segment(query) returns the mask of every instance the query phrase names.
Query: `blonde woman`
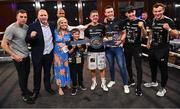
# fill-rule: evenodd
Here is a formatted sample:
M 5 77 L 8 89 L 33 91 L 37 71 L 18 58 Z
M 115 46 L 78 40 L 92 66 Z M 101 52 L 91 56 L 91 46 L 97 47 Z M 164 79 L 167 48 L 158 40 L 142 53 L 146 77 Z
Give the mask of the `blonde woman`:
M 54 38 L 55 42 L 54 51 L 54 68 L 56 83 L 58 87 L 59 96 L 60 95 L 64 95 L 64 93 L 62 89 L 62 87 L 68 86 L 69 88 L 70 84 L 70 72 L 68 64 L 68 50 L 66 45 L 65 42 L 70 40 L 71 36 L 72 35 L 68 32 L 67 27 L 68 29 L 68 23 L 66 18 L 62 17 L 60 17 L 57 22 L 57 29 L 55 30 L 55 34 Z

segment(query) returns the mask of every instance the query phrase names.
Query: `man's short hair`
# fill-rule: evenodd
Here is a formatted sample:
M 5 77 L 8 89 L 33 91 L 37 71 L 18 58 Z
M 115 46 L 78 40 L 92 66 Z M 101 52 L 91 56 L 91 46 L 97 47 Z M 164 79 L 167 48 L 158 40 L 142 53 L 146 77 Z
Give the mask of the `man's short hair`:
M 149 13 L 145 10 L 143 10 L 142 13 Z
M 157 3 L 153 5 L 153 8 L 158 8 L 159 6 L 163 8 L 164 9 L 167 7 L 163 4 L 161 3 Z
M 16 12 L 16 16 L 20 13 L 25 14 L 23 13 L 27 13 L 27 11 L 23 9 L 21 9 Z
M 108 5 L 104 8 L 104 12 L 106 9 L 113 8 L 113 6 L 109 5 Z
M 77 28 L 75 28 L 71 30 L 72 35 L 73 34 L 77 32 L 80 33 L 80 30 Z

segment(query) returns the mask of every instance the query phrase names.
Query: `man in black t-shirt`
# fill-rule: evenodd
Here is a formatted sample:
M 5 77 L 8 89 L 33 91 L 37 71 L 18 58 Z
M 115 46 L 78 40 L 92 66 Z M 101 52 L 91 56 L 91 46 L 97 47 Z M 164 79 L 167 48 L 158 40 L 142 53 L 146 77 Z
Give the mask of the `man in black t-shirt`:
M 128 80 L 126 67 L 124 54 L 123 49 L 123 44 L 122 44 L 125 39 L 126 35 L 125 31 L 123 27 L 124 25 L 122 21 L 122 20 L 119 19 L 114 17 L 114 10 L 112 6 L 109 5 L 105 7 L 104 11 L 106 18 L 107 21 L 103 22 L 105 23 L 106 33 L 106 38 L 103 40 L 114 41 L 114 45 L 108 46 L 106 48 L 106 57 L 108 61 L 109 65 L 109 72 L 111 77 L 111 81 L 108 83 L 107 87 L 111 88 L 114 84 L 115 86 L 115 62 L 114 60 L 115 58 L 118 65 L 120 71 L 119 72 L 122 78 L 124 87 L 124 93 L 130 93 L 130 91 L 128 85 Z
M 126 60 L 126 64 L 129 75 L 129 80 L 130 78 L 129 85 L 130 86 L 135 85 L 134 78 L 133 80 L 132 65 L 132 57 L 134 57 L 135 67 L 136 65 L 137 77 L 137 84 L 136 91 L 135 91 L 137 96 L 141 96 L 142 94 L 141 86 L 142 80 L 142 64 L 141 60 L 142 56 L 141 41 L 142 36 L 144 36 L 146 35 L 145 24 L 143 20 L 137 18 L 136 15 L 136 11 L 134 7 L 134 6 L 129 5 L 126 9 L 127 15 L 128 18 L 125 21 L 125 27 L 124 25 L 126 32 L 126 37 L 124 45 L 124 51 Z
M 96 10 L 94 10 L 90 12 L 90 17 L 91 23 L 85 31 L 85 37 L 89 38 L 90 40 L 90 46 L 88 48 L 88 68 L 90 69 L 92 76 L 92 81 L 91 90 L 94 90 L 97 85 L 96 78 L 96 69 L 100 70 L 100 75 L 102 83 L 101 82 L 101 87 L 104 91 L 108 91 L 108 88 L 106 87 L 105 72 L 106 65 L 105 56 L 105 49 L 103 43 L 103 39 L 105 32 L 105 28 L 103 24 L 98 23 L 99 17 L 98 11 Z
M 165 10 L 165 5 L 161 3 L 155 3 L 157 4 L 153 5 L 153 10 L 154 18 L 152 24 L 152 40 L 150 44 L 151 48 L 150 47 L 149 60 L 151 71 L 151 76 L 152 82 L 143 84 L 146 87 L 156 87 L 158 86 L 157 79 L 157 67 L 159 67 L 161 74 L 161 87 L 156 94 L 158 96 L 162 97 L 165 95 L 166 91 L 165 87 L 167 83 L 168 77 L 168 68 L 167 64 L 168 62 L 169 46 L 169 42 L 170 36 L 176 38 L 178 37 L 178 32 L 175 28 L 175 26 L 173 20 L 168 17 L 163 15 L 163 14 Z

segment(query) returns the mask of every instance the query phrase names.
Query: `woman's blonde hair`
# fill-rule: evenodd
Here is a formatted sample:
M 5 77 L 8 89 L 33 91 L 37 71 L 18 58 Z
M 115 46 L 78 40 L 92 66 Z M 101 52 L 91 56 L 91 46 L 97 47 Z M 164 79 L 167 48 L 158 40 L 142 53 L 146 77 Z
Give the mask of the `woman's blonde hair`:
M 60 17 L 57 21 L 57 30 L 60 30 L 60 27 L 59 23 L 64 20 L 66 20 L 67 21 L 67 25 L 68 27 L 68 23 L 67 19 L 64 17 Z

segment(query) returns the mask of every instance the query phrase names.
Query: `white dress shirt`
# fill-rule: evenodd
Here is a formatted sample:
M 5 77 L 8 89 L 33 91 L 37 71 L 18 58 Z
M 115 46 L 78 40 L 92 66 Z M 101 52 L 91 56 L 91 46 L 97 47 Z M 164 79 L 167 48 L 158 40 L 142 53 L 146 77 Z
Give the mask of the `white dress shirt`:
M 53 38 L 51 30 L 48 23 L 48 25 L 45 25 L 41 23 L 42 33 L 43 31 L 44 44 L 44 48 L 43 55 L 50 54 L 51 50 L 52 52 L 53 46 Z

